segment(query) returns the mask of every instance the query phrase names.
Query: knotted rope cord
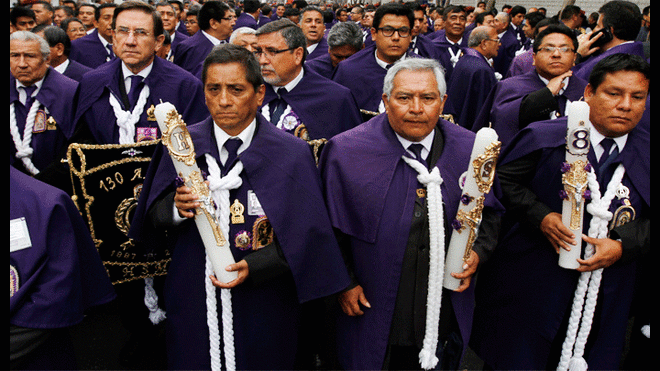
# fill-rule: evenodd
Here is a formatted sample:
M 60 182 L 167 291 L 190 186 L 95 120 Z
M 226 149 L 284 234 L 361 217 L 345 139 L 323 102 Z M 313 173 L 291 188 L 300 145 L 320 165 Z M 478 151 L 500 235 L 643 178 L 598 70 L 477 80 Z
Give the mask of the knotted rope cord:
M 10 103 L 10 132 L 17 151 L 15 156 L 22 161 L 26 169 L 34 176 L 40 172 L 32 162 L 31 157 L 34 151 L 31 145 L 32 133 L 37 112 L 41 103 L 35 98 L 32 104 L 27 116 L 22 140 L 18 129 L 14 102 Z
M 238 160 L 226 176 L 222 177 L 220 169 L 215 159 L 211 155 L 206 154 L 209 173 L 209 187 L 218 212 L 217 217 L 218 224 L 225 236 L 229 235 L 230 190 L 238 188 L 243 184 L 240 175 L 243 169 L 243 164 Z M 212 370 L 220 370 L 221 366 L 220 359 L 220 340 L 217 311 L 216 289 L 211 282 L 209 277 L 214 274 L 210 259 L 206 254 L 206 276 L 205 283 L 207 298 L 207 321 L 209 328 L 210 351 L 212 366 Z M 225 365 L 227 370 L 232 371 L 236 369 L 233 324 L 233 316 L 230 289 L 221 289 L 222 323 L 225 358 Z
M 561 371 L 570 370 L 574 371 L 587 370 L 588 366 L 583 357 L 585 347 L 592 323 L 602 276 L 603 267 L 594 271 L 581 273 L 575 293 L 566 337 L 562 349 L 561 357 L 557 369 Z M 599 185 L 593 168 L 589 171 L 587 179 L 591 195 L 591 202 L 587 205 L 586 209 L 592 216 L 587 236 L 594 238 L 608 238 L 608 223 L 614 215 L 609 211 L 609 206 L 615 195 L 617 189 L 620 185 L 625 172 L 623 165 L 619 164 L 612 177 L 602 198 Z M 594 255 L 594 247 L 591 243 L 585 246 L 585 260 Z
M 119 129 L 119 144 L 125 144 L 134 143 L 135 139 L 135 125 L 139 120 L 144 110 L 145 105 L 150 93 L 149 87 L 145 84 L 141 91 L 137 102 L 132 112 L 123 110 L 117 98 L 111 93 L 109 96 L 109 102 L 113 109 Z
M 441 185 L 443 181 L 438 168 L 434 167 L 431 172 L 418 161 L 403 155 L 402 159 L 418 173 L 417 180 L 427 187 L 427 199 L 429 223 L 430 251 L 430 257 L 425 332 L 422 349 L 419 355 L 420 365 L 427 370 L 435 367 L 439 361 L 436 354 L 438 339 L 438 328 L 442 298 L 442 286 L 444 271 L 445 250 L 444 245 L 445 236 L 443 207 L 441 189 Z

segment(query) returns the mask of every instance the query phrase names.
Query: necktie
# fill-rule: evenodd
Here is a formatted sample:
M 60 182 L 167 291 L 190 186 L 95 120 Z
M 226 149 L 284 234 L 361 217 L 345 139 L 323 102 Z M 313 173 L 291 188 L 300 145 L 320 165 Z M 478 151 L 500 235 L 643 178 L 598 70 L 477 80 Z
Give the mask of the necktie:
M 106 61 L 109 61 L 113 59 L 115 55 L 114 54 L 112 47 L 112 44 L 106 44 L 106 48 L 108 53 L 106 59 Z
M 228 173 L 237 157 L 237 153 L 238 149 L 242 144 L 242 140 L 238 138 L 229 138 L 224 144 L 224 148 L 228 151 L 228 155 L 227 159 L 224 164 L 222 171 L 222 176 L 224 176 Z
M 31 106 L 34 99 L 33 96 L 32 96 L 37 87 L 34 85 L 26 87 L 22 87 L 26 94 L 25 107 L 29 109 Z
M 130 76 L 131 82 L 130 90 L 128 94 L 130 109 L 134 107 L 138 100 L 139 94 L 142 89 L 142 85 L 143 77 L 138 75 L 134 75 Z
M 409 150 L 415 154 L 415 159 L 421 163 L 428 169 L 428 165 L 426 161 L 421 155 L 422 151 L 423 147 L 424 148 L 422 144 L 414 143 L 408 147 Z
M 279 121 L 280 117 L 286 108 L 287 104 L 281 96 L 287 93 L 286 88 L 280 88 L 277 92 L 278 98 L 274 100 L 270 103 L 271 110 L 271 123 L 277 125 Z
M 609 138 L 604 138 L 600 143 L 604 150 L 603 154 L 601 155 L 597 165 L 598 166 L 597 175 L 598 180 L 606 180 L 602 178 L 605 172 L 605 171 L 614 160 L 617 156 L 619 152 L 617 147 L 613 139 Z M 610 152 L 612 145 L 616 146 L 615 147 L 610 154 Z

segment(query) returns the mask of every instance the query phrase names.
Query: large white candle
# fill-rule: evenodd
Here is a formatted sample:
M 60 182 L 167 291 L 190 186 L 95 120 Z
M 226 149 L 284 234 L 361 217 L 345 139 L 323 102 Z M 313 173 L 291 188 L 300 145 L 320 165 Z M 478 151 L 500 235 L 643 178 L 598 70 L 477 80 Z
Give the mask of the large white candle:
M 165 102 L 157 105 L 153 111 L 162 134 L 162 142 L 168 150 L 178 175 L 182 178 L 187 186 L 192 189 L 195 194 L 199 195 L 201 206 L 196 209 L 194 219 L 207 253 L 213 266 L 213 270 L 218 280 L 225 283 L 232 281 L 237 277 L 237 272 L 228 272 L 224 269 L 229 265 L 235 263 L 230 247 L 229 241 L 225 237 L 228 233 L 227 227 L 221 227 L 216 218 L 216 212 L 209 189 L 203 178 L 195 160 L 195 154 L 192 140 L 185 124 L 175 108 L 171 103 Z
M 581 101 L 567 103 L 566 112 L 568 120 L 566 140 L 566 151 L 565 162 L 562 166 L 562 182 L 564 187 L 561 193 L 562 199 L 562 221 L 565 226 L 572 231 L 575 236 L 575 245 L 570 245 L 571 251 L 560 248 L 558 266 L 569 269 L 575 269 L 579 267 L 577 260 L 581 256 L 582 242 L 583 217 L 585 202 L 585 192 L 587 188 L 587 169 L 588 161 L 587 157 L 590 146 L 590 132 L 586 124 L 589 120 L 589 108 L 588 103 Z
M 444 280 L 443 286 L 448 289 L 455 290 L 460 286 L 460 280 L 452 277 L 450 273 L 460 273 L 464 271 L 464 264 L 469 257 L 480 225 L 485 196 L 490 190 L 494 181 L 495 167 L 501 146 L 496 131 L 491 128 L 482 128 L 477 132 L 463 186 L 461 199 L 456 217 L 452 223 L 453 230 L 446 258 Z

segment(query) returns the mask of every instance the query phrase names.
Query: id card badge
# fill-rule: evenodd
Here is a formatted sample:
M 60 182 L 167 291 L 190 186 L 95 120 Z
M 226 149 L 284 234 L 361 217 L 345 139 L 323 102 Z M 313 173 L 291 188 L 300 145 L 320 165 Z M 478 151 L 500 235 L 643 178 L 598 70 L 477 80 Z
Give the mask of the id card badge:
M 248 198 L 248 215 L 255 216 L 265 215 L 265 214 L 256 194 L 251 190 L 248 190 L 247 196 Z
M 23 217 L 15 219 L 10 220 L 10 253 L 16 251 L 28 248 L 32 246 L 26 219 Z

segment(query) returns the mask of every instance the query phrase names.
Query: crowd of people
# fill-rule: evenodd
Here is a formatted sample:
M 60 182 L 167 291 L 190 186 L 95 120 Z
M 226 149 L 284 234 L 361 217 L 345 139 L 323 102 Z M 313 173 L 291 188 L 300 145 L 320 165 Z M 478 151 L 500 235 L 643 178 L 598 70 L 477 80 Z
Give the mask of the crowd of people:
M 650 9 L 625 0 L 609 0 L 589 14 L 576 5 L 567 5 L 557 14 L 517 5 L 488 9 L 487 2 L 441 7 L 422 1 L 340 5 L 311 0 L 265 3 L 258 0 L 58 1 L 21 0 L 10 11 L 10 369 L 77 369 L 74 345 L 67 329 L 81 322 L 89 309 L 118 301 L 121 321 L 131 335 L 121 355 L 130 369 L 142 346 L 164 333 L 163 351 L 169 369 L 325 369 L 370 370 L 459 369 L 469 346 L 483 362 L 485 369 L 650 369 L 650 50 Z M 171 255 L 165 275 L 123 283 L 112 282 L 93 229 L 79 201 L 90 196 L 77 193 L 67 153 L 71 145 L 130 148 L 151 141 L 156 148 L 143 173 L 125 237 L 145 256 L 165 248 Z M 164 102 L 172 105 L 188 129 L 179 140 L 193 148 L 204 179 L 199 183 L 176 170 L 177 156 L 163 136 L 153 110 Z M 461 271 L 445 272 L 445 257 L 456 236 L 468 233 Z M 210 208 L 222 242 L 209 247 L 196 223 Z M 214 268 L 209 248 L 226 250 L 236 263 Z M 485 132 L 497 133 L 480 164 L 473 156 Z M 559 254 L 580 248 L 571 268 L 558 265 Z M 481 195 L 467 193 L 471 176 L 480 186 Z M 442 287 L 448 276 L 458 280 L 458 289 Z M 218 268 L 236 276 L 227 283 L 219 278 Z M 107 165 L 117 160 L 108 152 Z

